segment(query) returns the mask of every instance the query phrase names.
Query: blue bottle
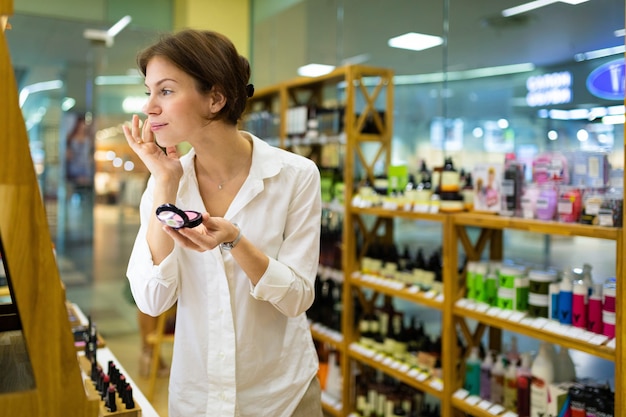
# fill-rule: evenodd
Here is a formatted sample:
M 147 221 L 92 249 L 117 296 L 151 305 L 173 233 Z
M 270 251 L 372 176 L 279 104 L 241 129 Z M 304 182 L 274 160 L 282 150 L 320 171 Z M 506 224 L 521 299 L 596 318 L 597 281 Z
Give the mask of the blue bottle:
M 560 285 L 558 301 L 558 308 L 559 322 L 563 324 L 572 325 L 572 304 L 573 290 L 572 277 L 567 269 L 564 273 L 563 278 Z

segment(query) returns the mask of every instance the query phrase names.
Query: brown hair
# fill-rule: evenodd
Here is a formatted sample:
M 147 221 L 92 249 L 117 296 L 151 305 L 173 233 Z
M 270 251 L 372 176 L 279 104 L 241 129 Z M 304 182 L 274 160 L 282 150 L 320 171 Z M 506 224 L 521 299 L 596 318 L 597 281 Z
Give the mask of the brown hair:
M 141 72 L 145 76 L 148 62 L 157 55 L 166 58 L 183 71 L 195 79 L 199 91 L 206 94 L 214 88 L 226 97 L 226 104 L 214 118 L 236 124 L 245 109 L 247 98 L 250 94 L 248 84 L 250 76 L 250 65 L 247 59 L 239 54 L 232 42 L 225 36 L 213 31 L 187 29 L 176 33 L 165 35 L 158 41 L 137 54 L 137 63 Z

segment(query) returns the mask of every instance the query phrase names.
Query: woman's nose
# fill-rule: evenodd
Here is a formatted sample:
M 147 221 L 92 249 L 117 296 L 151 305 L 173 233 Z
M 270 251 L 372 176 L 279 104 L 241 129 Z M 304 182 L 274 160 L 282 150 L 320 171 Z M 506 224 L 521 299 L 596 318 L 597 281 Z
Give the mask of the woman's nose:
M 153 96 L 148 96 L 148 97 L 142 108 L 142 112 L 147 115 L 155 113 L 157 108 L 156 103 L 155 105 Z

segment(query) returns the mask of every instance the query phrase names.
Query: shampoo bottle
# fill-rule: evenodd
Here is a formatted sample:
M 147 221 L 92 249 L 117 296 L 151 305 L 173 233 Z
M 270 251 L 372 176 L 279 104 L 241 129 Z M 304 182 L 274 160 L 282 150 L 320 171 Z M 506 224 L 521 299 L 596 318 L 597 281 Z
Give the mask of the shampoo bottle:
M 517 408 L 518 395 L 517 386 L 517 361 L 510 361 L 506 369 L 504 377 L 503 401 L 503 405 L 507 410 L 511 411 L 516 412 Z
M 480 397 L 485 400 L 491 400 L 491 373 L 493 366 L 493 361 L 492 352 L 487 352 L 483 361 L 481 365 L 480 374 Z
M 569 269 L 566 269 L 563 274 L 559 290 L 558 304 L 559 318 L 560 323 L 565 324 L 572 325 L 572 279 L 571 274 Z
M 532 380 L 531 385 L 531 390 L 530 417 L 544 417 L 548 406 L 548 387 L 554 380 L 554 369 L 552 359 L 548 349 L 548 342 L 542 342 L 540 346 L 539 352 L 533 362 L 531 369 Z
M 517 410 L 518 417 L 530 417 L 530 393 L 532 377 L 531 368 L 532 357 L 530 353 L 526 352 L 521 355 L 521 363 L 517 371 Z
M 470 356 L 468 358 L 466 362 L 465 377 L 465 381 L 464 388 L 468 391 L 470 395 L 480 395 L 481 369 L 481 361 L 479 355 L 479 348 L 475 345 L 471 350 Z
M 504 383 L 505 365 L 504 367 L 505 358 L 503 354 L 499 354 L 491 372 L 491 390 L 490 401 L 495 404 L 503 404 L 504 396 Z

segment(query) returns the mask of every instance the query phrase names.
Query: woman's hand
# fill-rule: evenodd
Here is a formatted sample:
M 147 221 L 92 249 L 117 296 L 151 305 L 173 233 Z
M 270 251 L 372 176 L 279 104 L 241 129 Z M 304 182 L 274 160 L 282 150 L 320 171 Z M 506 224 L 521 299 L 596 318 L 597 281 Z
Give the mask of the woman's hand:
M 202 215 L 202 224 L 194 228 L 188 228 L 174 229 L 168 226 L 163 225 L 163 230 L 182 247 L 200 252 L 211 250 L 218 246 L 220 243 L 233 241 L 237 236 L 239 232 L 236 226 L 229 221 L 221 217 L 211 217 L 208 212 Z
M 145 121 L 141 130 L 139 126 L 140 120 L 137 115 L 133 115 L 130 127 L 126 125 L 123 126 L 123 131 L 128 143 L 131 148 L 140 158 L 157 181 L 173 181 L 177 182 L 182 177 L 183 171 L 176 148 L 176 147 L 167 147 L 165 152 L 157 145 L 154 134 L 150 129 L 150 124 Z

